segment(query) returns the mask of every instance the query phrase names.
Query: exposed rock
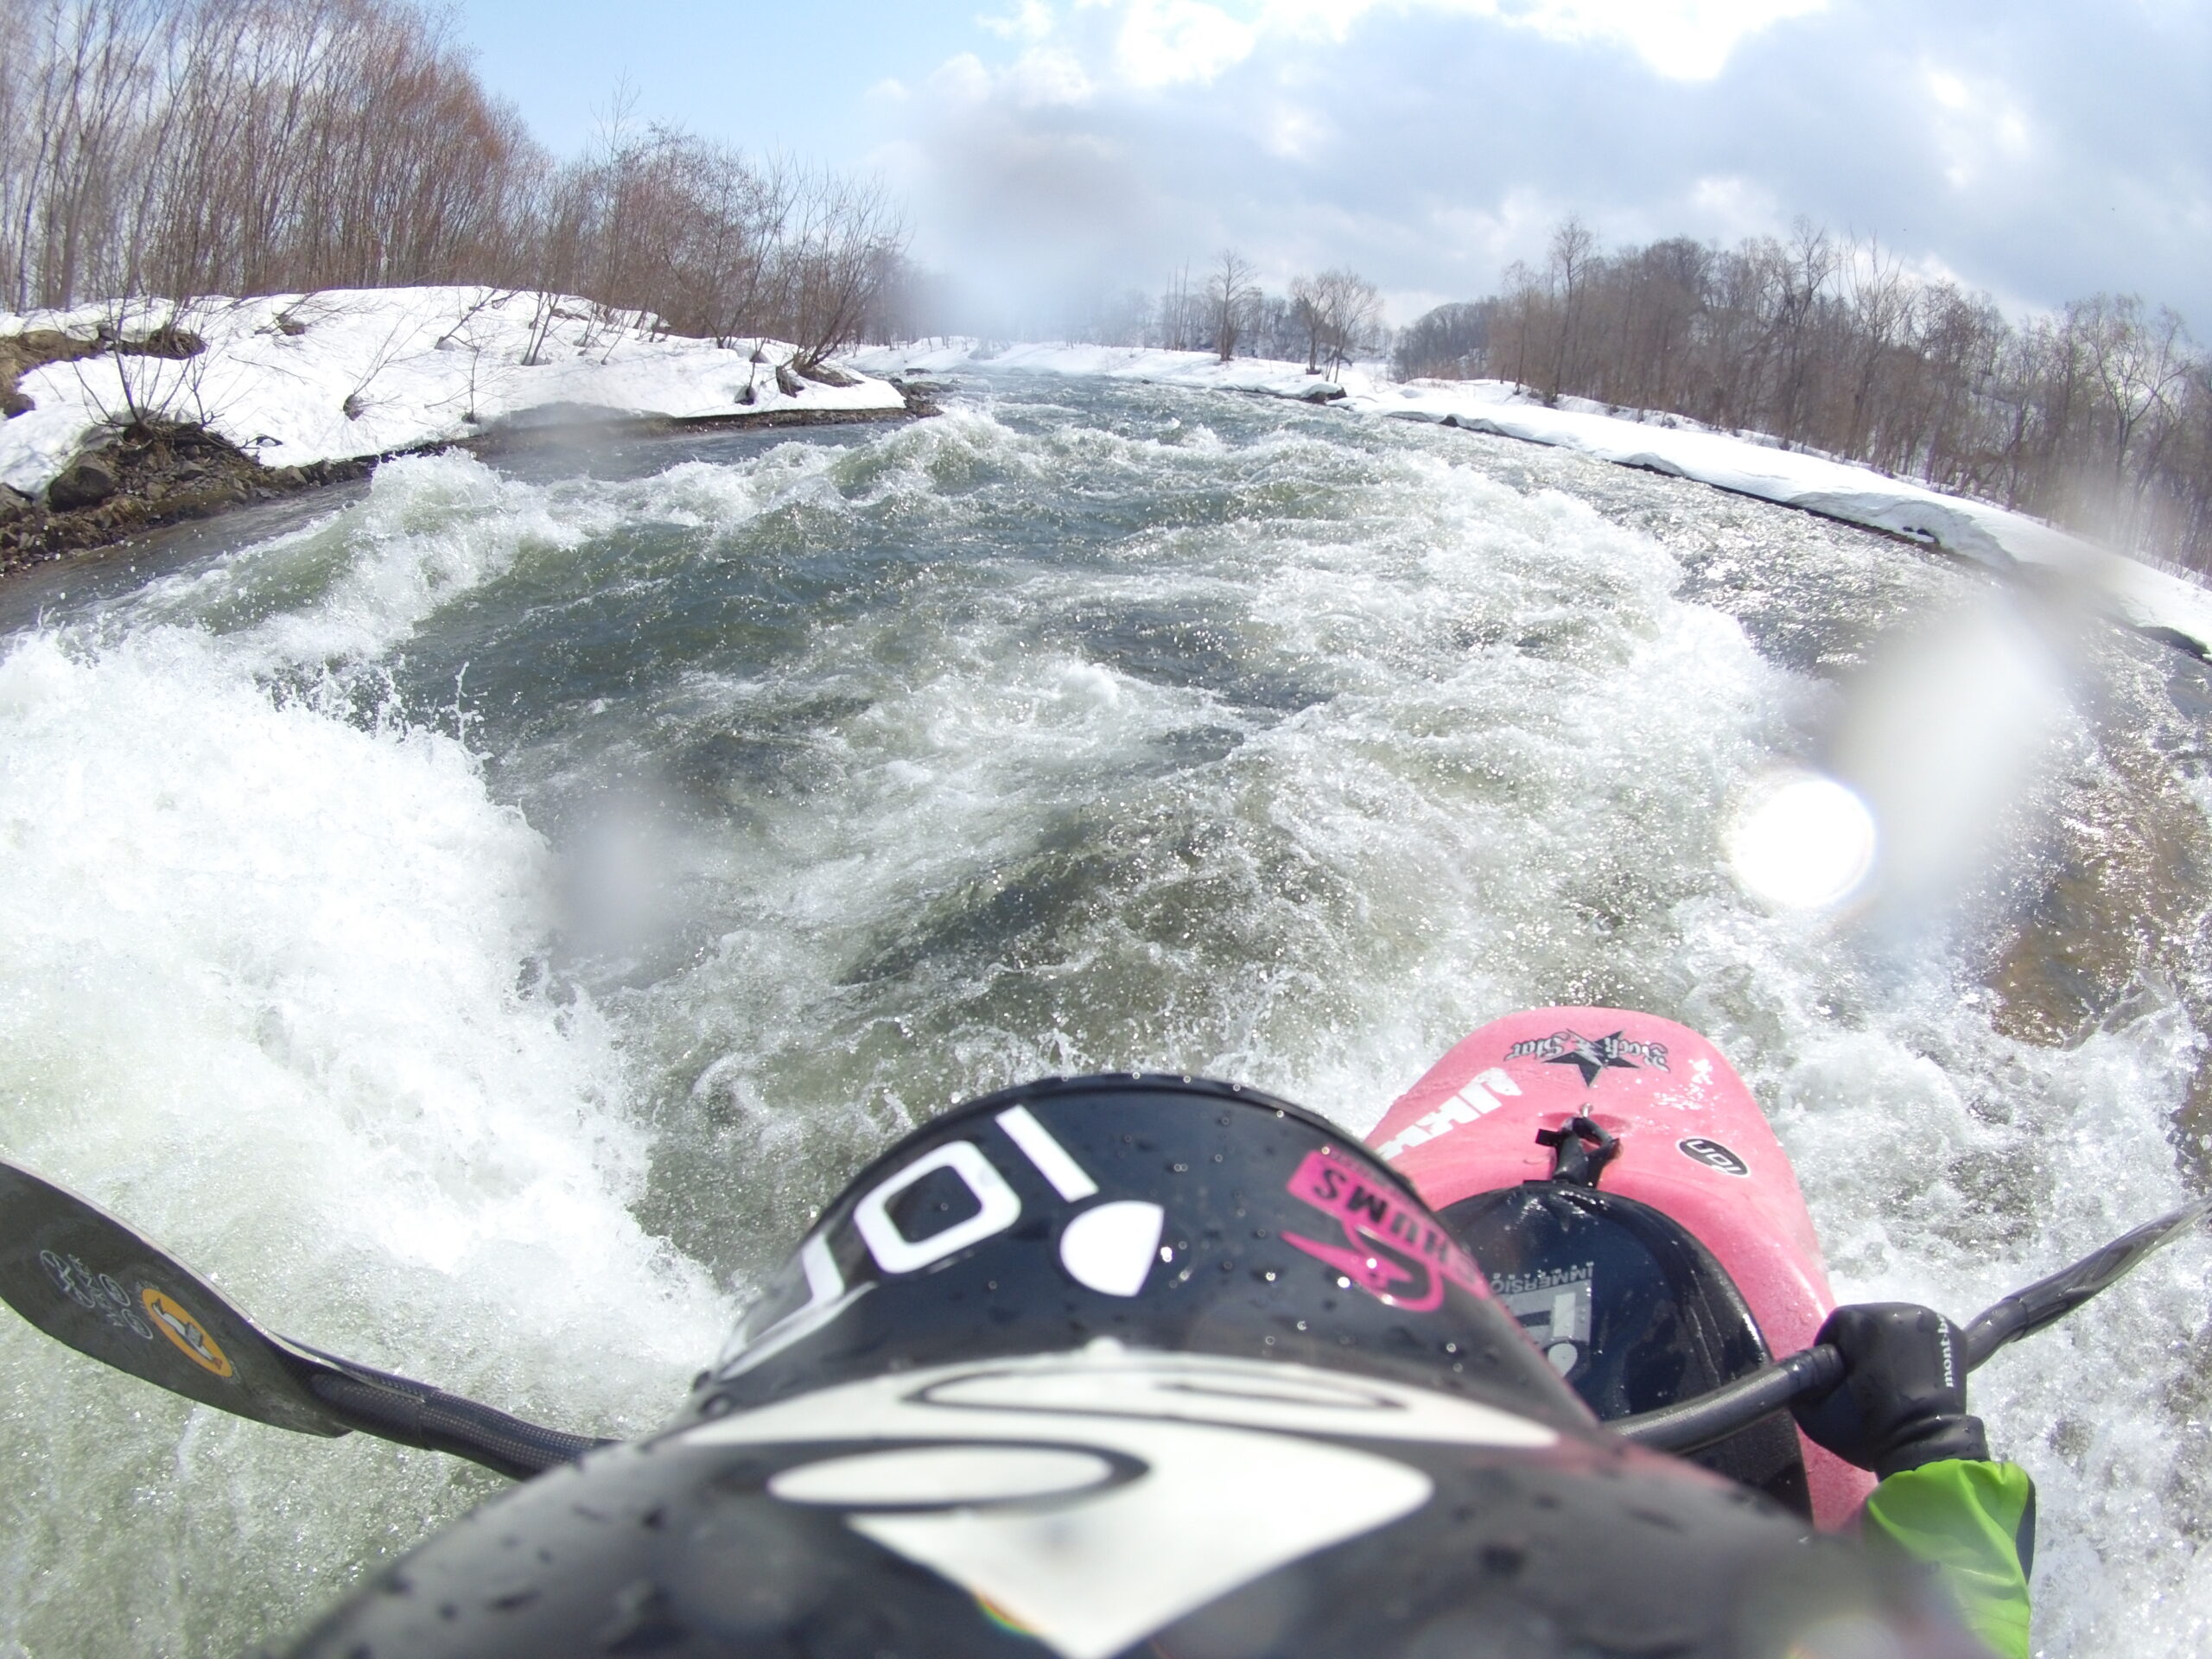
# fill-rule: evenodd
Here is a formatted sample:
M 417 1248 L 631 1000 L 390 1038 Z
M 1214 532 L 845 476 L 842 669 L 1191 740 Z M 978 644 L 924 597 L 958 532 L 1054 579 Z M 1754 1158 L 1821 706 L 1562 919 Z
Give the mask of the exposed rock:
M 46 493 L 48 506 L 56 512 L 68 512 L 98 505 L 115 495 L 121 485 L 115 470 L 102 456 L 87 455 L 79 457 L 49 482 Z
M 945 389 L 938 385 L 920 381 L 906 381 L 893 376 L 889 382 L 899 393 L 908 414 L 919 417 L 934 416 L 943 412 L 935 400 L 935 395 Z
M 156 527 L 305 489 L 368 476 L 385 456 L 374 455 L 270 468 L 216 434 L 187 423 L 148 420 L 108 432 L 79 457 L 77 465 L 96 463 L 116 480 L 114 492 L 94 505 L 59 511 L 0 486 L 0 574 L 126 541 Z M 906 410 L 849 410 L 786 407 L 683 420 L 642 418 L 623 411 L 562 406 L 563 421 L 535 429 L 524 419 L 499 423 L 457 446 L 482 454 L 537 442 L 574 442 L 578 415 L 593 416 L 589 428 L 634 435 L 720 427 L 784 427 L 906 419 L 934 409 L 909 391 Z M 392 454 L 422 453 L 449 447 L 435 442 Z
M 1300 395 L 1300 400 L 1317 404 L 1327 404 L 1344 398 L 1347 394 L 1343 385 L 1329 383 L 1323 383 L 1310 388 Z
M 848 388 L 861 384 L 858 378 L 824 362 L 810 362 L 799 366 L 806 378 L 817 384 L 839 388 Z
M 774 372 L 777 386 L 785 396 L 798 397 L 804 389 L 804 384 L 788 365 L 778 365 Z
M 207 516 L 251 499 L 247 486 L 237 479 L 220 479 L 216 480 L 189 484 L 184 488 L 163 492 L 151 499 L 151 503 L 164 517 L 191 518 Z
M 48 486 L 44 505 L 34 503 L 29 512 L 0 512 L 0 571 L 35 563 L 78 550 L 102 545 L 156 525 L 212 514 L 233 505 L 366 470 L 347 468 L 341 463 L 273 473 L 225 440 L 196 426 L 167 422 L 144 422 L 105 432 Z
M 204 339 L 191 331 L 166 323 L 136 338 L 118 338 L 112 340 L 111 348 L 118 356 L 137 356 L 182 360 L 200 354 L 207 349 Z

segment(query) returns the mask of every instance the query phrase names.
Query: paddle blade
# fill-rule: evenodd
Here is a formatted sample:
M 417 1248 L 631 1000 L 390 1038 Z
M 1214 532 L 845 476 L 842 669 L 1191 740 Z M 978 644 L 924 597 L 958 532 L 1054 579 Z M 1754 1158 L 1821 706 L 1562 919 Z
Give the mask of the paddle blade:
M 308 1390 L 305 1368 L 202 1280 L 86 1200 L 0 1160 L 0 1297 L 39 1329 L 73 1349 L 175 1393 L 232 1413 L 296 1432 L 327 1436 L 344 1434 L 348 1427 Z
M 2152 1254 L 2196 1228 L 2212 1210 L 2210 1197 L 2137 1228 L 2065 1268 L 2009 1295 L 1979 1314 L 1965 1330 L 1967 1369 L 1977 1369 L 2002 1346 L 2054 1323 L 2126 1275 Z

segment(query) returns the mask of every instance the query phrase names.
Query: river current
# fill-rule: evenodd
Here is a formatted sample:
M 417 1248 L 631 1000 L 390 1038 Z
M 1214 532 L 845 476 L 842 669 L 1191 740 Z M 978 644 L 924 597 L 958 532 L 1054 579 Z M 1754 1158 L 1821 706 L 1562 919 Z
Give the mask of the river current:
M 1507 441 L 1238 397 L 1009 374 L 950 388 L 944 416 L 908 424 L 397 461 L 285 529 L 236 521 L 130 578 L 50 580 L 0 646 L 0 1150 L 130 1220 L 279 1332 L 572 1428 L 631 1434 L 664 1419 L 759 1281 L 858 1162 L 952 1100 L 1046 1072 L 1171 1069 L 1255 1083 L 1363 1129 L 1454 1039 L 1511 1008 L 1578 1001 L 1645 1007 L 1704 1030 L 1743 1071 L 1796 1162 L 1840 1293 L 1973 1310 L 2183 1199 L 2202 1155 L 2191 1099 L 2207 999 L 2203 669 L 2171 648 L 2107 628 L 1977 924 L 1915 940 L 1757 904 L 1738 888 L 1722 850 L 1729 813 L 1770 768 L 1813 758 L 1849 676 L 1887 631 L 1988 589 L 1989 578 L 1898 543 L 1758 503 Z M 501 1482 L 432 1453 L 289 1435 L 162 1395 L 0 1318 L 0 1655 L 226 1655 L 278 1637 Z M 2212 1648 L 2206 1245 L 2187 1244 L 1976 1376 L 1976 1408 L 2042 1488 L 2037 1643 L 2050 1654 L 2178 1656 Z

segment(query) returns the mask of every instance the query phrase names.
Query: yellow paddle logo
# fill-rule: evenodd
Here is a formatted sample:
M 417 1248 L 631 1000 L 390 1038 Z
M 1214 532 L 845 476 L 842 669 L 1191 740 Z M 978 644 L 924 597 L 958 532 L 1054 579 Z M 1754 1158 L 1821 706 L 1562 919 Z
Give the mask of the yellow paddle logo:
M 214 1339 L 183 1306 L 150 1285 L 142 1289 L 141 1301 L 160 1331 L 194 1363 L 219 1377 L 228 1378 L 233 1375 L 233 1366 Z

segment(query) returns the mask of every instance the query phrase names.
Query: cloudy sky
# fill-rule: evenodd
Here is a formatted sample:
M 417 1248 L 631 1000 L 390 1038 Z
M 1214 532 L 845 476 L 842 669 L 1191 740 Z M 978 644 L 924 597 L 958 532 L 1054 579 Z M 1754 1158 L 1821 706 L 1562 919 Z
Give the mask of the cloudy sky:
M 1347 263 L 1382 284 L 1400 322 L 1438 300 L 1479 296 L 1513 258 L 1539 260 L 1551 226 L 1576 211 L 1610 244 L 1681 232 L 1723 241 L 1785 229 L 1796 214 L 1880 239 L 1926 270 L 1948 272 L 2019 310 L 2109 289 L 2173 304 L 2212 340 L 2212 3 L 2190 0 L 464 0 L 458 20 L 485 76 L 556 150 L 580 146 L 626 74 L 640 117 L 884 175 L 906 204 L 918 257 L 994 298 L 1162 283 L 1175 267 L 1237 245 L 1279 286 L 1293 271 Z

